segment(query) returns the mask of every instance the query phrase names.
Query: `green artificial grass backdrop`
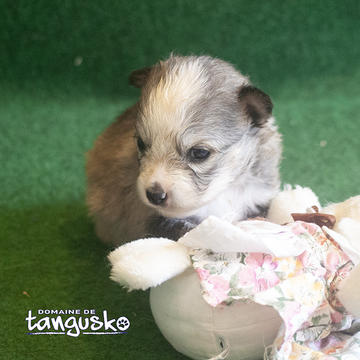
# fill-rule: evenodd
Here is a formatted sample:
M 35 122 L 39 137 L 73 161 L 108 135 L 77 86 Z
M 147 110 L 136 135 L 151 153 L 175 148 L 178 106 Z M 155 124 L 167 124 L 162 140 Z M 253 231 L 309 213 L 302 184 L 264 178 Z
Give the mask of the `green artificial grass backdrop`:
M 122 0 L 34 0 L 0 0 L 0 307 L 0 359 L 187 359 L 176 352 L 160 333 L 151 315 L 148 292 L 137 291 L 129 293 L 109 279 L 110 272 L 107 255 L 111 249 L 96 238 L 85 204 L 85 152 L 90 149 L 98 134 L 119 114 L 137 99 L 138 92 L 127 85 L 128 74 L 135 69 L 150 65 L 176 51 L 181 54 L 209 54 L 231 62 L 272 97 L 280 132 L 284 135 L 284 151 L 281 171 L 283 183 L 298 184 L 312 188 L 323 203 L 341 201 L 360 193 L 360 3 L 356 0 L 329 1 L 177 0 L 128 1 Z M 43 317 L 37 311 L 70 309 L 93 310 L 101 317 L 105 309 L 110 319 L 126 316 L 131 324 L 126 334 L 97 336 L 31 335 L 25 319 L 31 309 L 33 316 Z

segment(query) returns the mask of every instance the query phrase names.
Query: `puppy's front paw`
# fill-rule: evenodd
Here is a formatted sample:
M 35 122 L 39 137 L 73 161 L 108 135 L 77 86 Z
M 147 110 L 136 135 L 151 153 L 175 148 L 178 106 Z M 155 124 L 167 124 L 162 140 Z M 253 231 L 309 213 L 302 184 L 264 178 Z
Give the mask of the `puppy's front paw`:
M 182 219 L 173 218 L 169 218 L 161 216 L 156 216 L 151 218 L 149 222 L 148 231 L 151 236 L 158 237 L 162 237 L 177 241 L 180 238 L 201 223 L 201 219 L 195 216 L 190 217 Z

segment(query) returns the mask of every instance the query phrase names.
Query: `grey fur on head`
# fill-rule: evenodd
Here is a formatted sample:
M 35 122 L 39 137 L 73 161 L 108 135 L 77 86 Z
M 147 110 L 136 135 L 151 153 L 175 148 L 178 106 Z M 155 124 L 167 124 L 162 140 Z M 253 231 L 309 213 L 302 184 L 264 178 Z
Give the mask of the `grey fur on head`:
M 273 105 L 268 95 L 251 85 L 249 79 L 240 74 L 233 66 L 224 61 L 206 56 L 194 57 L 173 56 L 151 67 L 132 72 L 129 83 L 141 89 L 141 95 L 138 103 L 130 109 L 98 139 L 93 150 L 89 151 L 88 172 L 88 202 L 91 213 L 94 217 L 99 236 L 114 243 L 118 243 L 142 237 L 149 232 L 157 236 L 167 236 L 175 239 L 210 215 L 222 216 L 231 215 L 234 220 L 246 219 L 263 211 L 278 191 L 279 185 L 279 165 L 281 154 L 281 137 L 277 131 L 272 113 Z M 100 161 L 108 163 L 107 175 L 101 173 Z M 124 193 L 125 187 L 130 193 L 131 207 Z M 131 208 L 135 212 L 128 215 L 126 210 Z M 124 181 L 125 172 L 130 176 Z M 132 133 L 135 137 L 135 144 L 131 138 Z M 137 229 L 130 229 L 133 224 Z

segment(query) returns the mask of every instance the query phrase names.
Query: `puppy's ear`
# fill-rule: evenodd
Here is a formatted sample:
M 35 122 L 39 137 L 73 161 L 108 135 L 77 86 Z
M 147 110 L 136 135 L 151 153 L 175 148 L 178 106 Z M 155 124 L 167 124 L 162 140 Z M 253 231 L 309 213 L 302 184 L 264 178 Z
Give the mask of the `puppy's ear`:
M 153 67 L 147 67 L 145 68 L 133 71 L 130 75 L 129 78 L 129 84 L 137 88 L 142 88 L 146 82 L 147 79 L 152 68 Z
M 265 93 L 259 89 L 250 85 L 245 85 L 240 88 L 238 95 L 238 99 L 241 107 L 244 112 L 250 119 L 253 127 L 261 127 L 265 124 L 267 120 L 272 114 L 273 104 L 269 96 Z

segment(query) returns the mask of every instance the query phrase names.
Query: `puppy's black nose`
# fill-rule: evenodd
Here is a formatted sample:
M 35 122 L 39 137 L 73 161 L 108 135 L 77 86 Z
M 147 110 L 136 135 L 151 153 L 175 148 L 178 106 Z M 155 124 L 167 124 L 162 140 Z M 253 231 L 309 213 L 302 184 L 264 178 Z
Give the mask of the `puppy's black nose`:
M 155 184 L 155 185 L 146 191 L 146 195 L 150 203 L 154 204 L 155 205 L 162 205 L 166 202 L 167 198 L 167 194 L 165 192 L 159 184 Z

